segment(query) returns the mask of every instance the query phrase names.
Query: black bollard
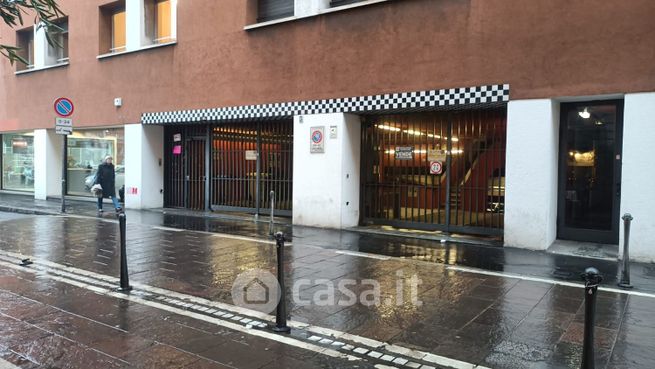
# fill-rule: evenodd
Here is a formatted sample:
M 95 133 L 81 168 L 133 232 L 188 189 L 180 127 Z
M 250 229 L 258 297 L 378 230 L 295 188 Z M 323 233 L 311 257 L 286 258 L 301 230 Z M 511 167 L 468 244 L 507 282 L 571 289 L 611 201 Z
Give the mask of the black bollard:
M 124 212 L 118 214 L 120 237 L 120 288 L 118 288 L 118 291 L 126 292 L 132 290 L 132 288 L 129 284 L 129 279 L 127 263 L 126 246 L 126 216 Z
M 594 330 L 596 306 L 596 298 L 598 286 L 602 280 L 602 277 L 597 269 L 589 266 L 582 275 L 585 280 L 585 314 L 584 337 L 583 352 L 582 356 L 581 369 L 595 369 L 594 352 Z
M 285 238 L 283 232 L 278 232 L 275 234 L 277 254 L 277 275 L 280 291 L 280 296 L 276 311 L 276 325 L 273 329 L 273 331 L 281 333 L 286 333 L 290 332 L 290 328 L 287 326 L 286 305 L 286 292 L 284 278 L 284 246 Z
M 626 213 L 622 218 L 624 221 L 624 241 L 623 264 L 620 283 L 619 281 L 618 285 L 619 287 L 628 289 L 633 288 L 630 282 L 630 276 L 629 253 L 629 246 L 630 228 L 631 222 L 633 218 L 630 213 Z

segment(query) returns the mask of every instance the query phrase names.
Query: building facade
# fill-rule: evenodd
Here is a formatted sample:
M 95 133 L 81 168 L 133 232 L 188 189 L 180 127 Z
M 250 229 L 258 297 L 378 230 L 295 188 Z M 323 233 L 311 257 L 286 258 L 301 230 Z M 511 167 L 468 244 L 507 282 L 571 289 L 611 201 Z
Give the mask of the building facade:
M 468 0 L 124 0 L 118 1 L 60 0 L 67 17 L 58 21 L 63 31 L 54 35 L 63 48 L 48 45 L 43 30 L 35 25 L 19 29 L 1 28 L 2 43 L 19 45 L 28 65 L 0 61 L 0 134 L 2 138 L 2 191 L 21 192 L 39 199 L 61 196 L 61 170 L 66 160 L 68 195 L 87 196 L 90 179 L 101 158 L 108 154 L 116 157 L 118 187 L 124 185 L 126 208 L 176 207 L 203 210 L 267 213 L 272 202 L 278 215 L 292 217 L 294 224 L 338 228 L 372 224 L 503 237 L 505 245 L 544 250 L 558 240 L 619 245 L 622 240 L 621 215 L 629 211 L 634 217 L 630 256 L 640 260 L 655 260 L 655 219 L 648 214 L 655 205 L 652 164 L 655 106 L 654 26 L 655 4 L 651 0 L 571 2 L 563 0 Z M 64 160 L 63 137 L 54 132 L 53 100 L 65 96 L 74 101 L 74 133 L 67 138 L 68 149 Z

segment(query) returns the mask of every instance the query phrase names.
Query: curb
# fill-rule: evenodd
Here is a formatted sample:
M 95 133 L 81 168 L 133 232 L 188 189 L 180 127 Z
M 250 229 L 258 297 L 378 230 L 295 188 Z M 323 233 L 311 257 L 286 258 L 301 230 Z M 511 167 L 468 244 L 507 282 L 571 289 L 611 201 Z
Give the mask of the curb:
M 38 210 L 27 208 L 21 208 L 8 206 L 0 205 L 0 211 L 2 212 L 6 212 L 22 214 L 29 215 L 60 215 L 60 213 L 56 212 L 52 212 L 48 211 Z

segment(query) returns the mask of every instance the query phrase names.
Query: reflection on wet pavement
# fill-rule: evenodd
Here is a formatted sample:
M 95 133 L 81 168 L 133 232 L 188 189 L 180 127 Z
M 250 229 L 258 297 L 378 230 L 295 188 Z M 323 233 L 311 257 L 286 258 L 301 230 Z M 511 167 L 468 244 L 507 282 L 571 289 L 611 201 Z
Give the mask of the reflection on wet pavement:
M 291 319 L 396 344 L 494 368 L 578 368 L 582 342 L 584 289 L 518 279 L 452 271 L 440 263 L 458 264 L 473 258 L 484 259 L 492 269 L 503 265 L 497 257 L 478 256 L 468 247 L 448 245 L 424 257 L 393 258 L 386 260 L 337 253 L 317 245 L 315 236 L 296 232 L 292 246 L 287 248 L 286 272 Z M 224 237 L 207 233 L 159 229 L 131 222 L 128 226 L 128 256 L 131 281 L 230 304 L 232 283 L 240 273 L 254 268 L 275 272 L 275 250 L 273 244 Z M 89 336 L 87 323 L 44 305 L 37 310 L 2 303 L 1 309 L 22 317 L 41 329 L 66 336 L 84 344 L 96 344 L 118 352 L 111 342 L 115 329 L 144 332 L 154 342 L 166 342 L 221 359 L 221 345 L 231 345 L 234 332 L 187 320 L 177 332 L 159 324 L 169 314 L 144 312 L 144 308 L 79 291 L 35 276 L 28 291 L 7 276 L 0 287 L 80 315 L 108 326 Z M 62 217 L 34 217 L 0 222 L 0 250 L 20 253 L 106 275 L 118 276 L 117 225 L 108 221 Z M 599 294 L 596 338 L 598 367 L 619 368 L 652 368 L 655 358 L 655 326 L 651 323 L 655 308 L 655 298 L 603 292 Z M 291 298 L 291 286 L 302 279 L 304 283 L 297 289 L 302 301 L 311 300 L 325 291 L 326 281 L 336 285 L 343 279 L 361 280 L 374 279 L 379 283 L 382 298 L 379 306 L 298 303 Z M 36 332 L 22 333 L 18 324 L 2 319 L 3 337 L 0 347 L 10 343 L 44 363 L 46 354 L 34 351 L 22 338 L 38 336 Z M 119 343 L 133 359 L 149 349 L 158 354 L 159 347 L 130 337 L 131 344 Z M 354 237 L 340 242 L 348 248 L 366 252 L 375 247 L 375 237 Z M 74 356 L 79 350 L 46 335 L 34 341 Z M 414 275 L 422 281 L 417 290 L 420 306 L 411 303 L 410 288 L 398 293 L 397 287 Z M 162 353 L 161 357 L 176 367 L 190 365 L 190 358 Z M 238 367 L 261 367 L 271 363 L 268 356 L 234 365 Z M 416 253 L 400 242 L 390 247 L 398 252 L 388 254 Z M 284 356 L 292 362 L 304 360 L 302 351 Z M 196 337 L 198 330 L 210 332 L 211 341 Z M 358 296 L 368 289 L 360 284 L 351 288 Z M 251 346 L 246 346 L 234 360 L 247 356 Z M 290 351 L 284 345 L 271 350 Z M 562 259 L 561 266 L 573 265 Z M 336 300 L 346 298 L 337 292 Z

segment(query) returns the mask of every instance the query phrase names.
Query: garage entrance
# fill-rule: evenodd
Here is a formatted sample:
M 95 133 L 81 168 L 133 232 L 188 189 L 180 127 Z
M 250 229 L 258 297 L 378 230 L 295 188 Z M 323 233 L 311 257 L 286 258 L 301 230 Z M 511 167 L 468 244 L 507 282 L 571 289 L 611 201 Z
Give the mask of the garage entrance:
M 489 235 L 502 235 L 505 186 L 506 109 L 482 109 L 471 111 L 417 113 L 367 117 L 363 126 L 362 143 L 362 213 L 364 224 L 380 224 L 419 229 Z
M 293 123 L 289 120 L 230 123 L 218 125 L 184 125 L 167 127 L 165 133 L 166 164 L 165 169 L 165 206 L 200 210 L 235 211 L 265 214 L 270 213 L 271 191 L 275 192 L 274 199 L 276 215 L 291 216 L 293 167 L 292 159 L 293 133 Z

